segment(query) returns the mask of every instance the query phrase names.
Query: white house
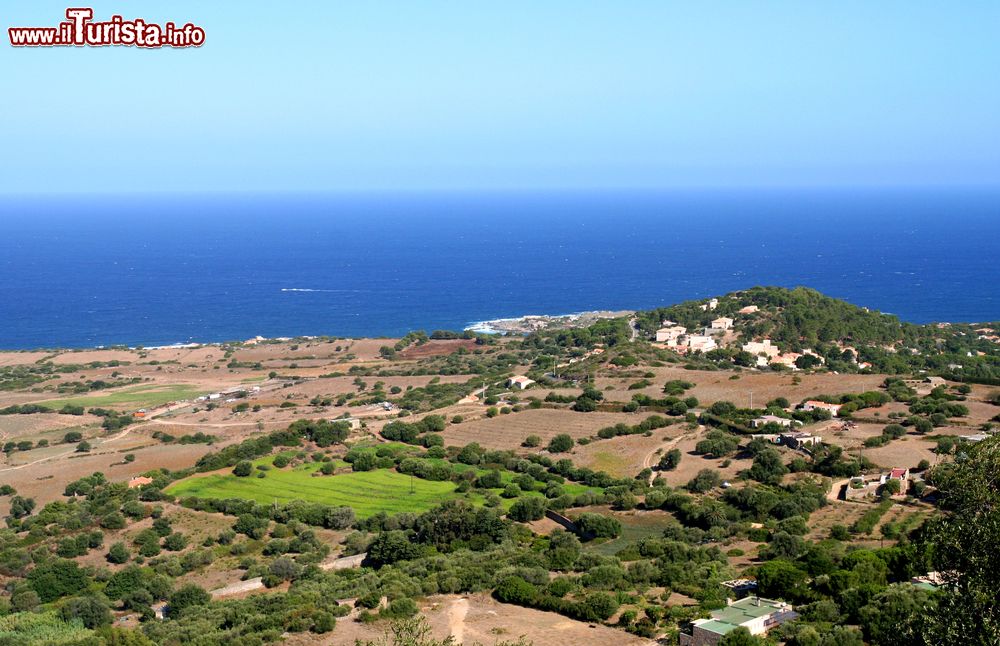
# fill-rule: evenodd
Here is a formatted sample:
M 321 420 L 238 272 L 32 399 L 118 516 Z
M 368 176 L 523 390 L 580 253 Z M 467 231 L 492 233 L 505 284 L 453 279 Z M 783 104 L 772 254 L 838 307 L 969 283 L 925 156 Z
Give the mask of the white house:
M 838 416 L 841 405 L 839 404 L 832 404 L 815 400 L 810 400 L 802 403 L 802 409 L 806 411 L 821 410 L 826 410 L 831 413 L 832 416 Z
M 756 428 L 762 427 L 769 423 L 774 423 L 780 426 L 786 427 L 790 427 L 794 424 L 794 420 L 773 415 L 764 415 L 751 421 L 751 427 Z
M 716 342 L 711 336 L 695 335 L 689 335 L 687 338 L 687 346 L 691 352 L 697 351 L 708 352 L 718 347 Z
M 665 343 L 669 345 L 675 345 L 680 336 L 686 334 L 687 330 L 684 326 L 675 325 L 668 327 L 664 327 L 657 330 L 655 338 L 656 342 Z
M 750 305 L 742 308 L 737 312 L 740 314 L 746 315 L 755 313 L 759 311 L 758 306 L 754 305 Z
M 732 318 L 726 317 L 720 317 L 711 321 L 711 329 L 724 331 L 732 328 L 734 321 Z
M 536 382 L 525 376 L 518 375 L 507 379 L 507 387 L 515 387 L 524 390 Z

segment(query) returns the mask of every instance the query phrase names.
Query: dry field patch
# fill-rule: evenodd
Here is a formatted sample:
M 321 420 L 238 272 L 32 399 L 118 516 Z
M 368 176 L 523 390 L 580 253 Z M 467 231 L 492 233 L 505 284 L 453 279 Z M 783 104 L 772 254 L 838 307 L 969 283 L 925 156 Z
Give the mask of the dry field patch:
M 577 621 L 561 615 L 497 602 L 484 592 L 461 597 L 456 595 L 435 595 L 418 602 L 422 615 L 427 618 L 435 637 L 442 639 L 450 634 L 456 636 L 456 644 L 492 644 L 500 640 L 514 640 L 521 637 L 538 646 L 603 646 L 609 644 L 620 646 L 646 646 L 656 643 L 607 626 Z M 339 620 L 332 634 L 322 637 L 292 634 L 286 643 L 293 645 L 318 644 L 332 645 L 353 644 L 356 639 L 365 641 L 381 638 L 386 625 L 378 623 L 367 625 L 345 619 Z
M 562 409 L 530 409 L 515 413 L 465 422 L 457 425 L 450 425 L 442 434 L 447 445 L 464 445 L 474 441 L 490 449 L 518 449 L 526 437 L 537 434 L 542 440 L 542 449 L 554 435 L 566 433 L 575 439 L 592 436 L 601 428 L 619 423 L 634 425 L 645 419 L 646 415 L 638 414 L 594 412 L 590 413 L 580 413 Z

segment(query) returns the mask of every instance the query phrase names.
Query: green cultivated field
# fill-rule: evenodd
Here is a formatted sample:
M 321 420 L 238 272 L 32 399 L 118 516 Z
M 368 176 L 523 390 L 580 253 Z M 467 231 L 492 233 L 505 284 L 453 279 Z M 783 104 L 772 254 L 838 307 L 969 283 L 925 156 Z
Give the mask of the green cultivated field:
M 412 477 L 413 494 L 411 492 L 411 477 L 387 469 L 330 476 L 312 476 L 321 465 L 315 463 L 291 469 L 270 469 L 264 478 L 257 478 L 256 474 L 242 478 L 230 474 L 197 476 L 179 482 L 166 489 L 170 494 L 181 497 L 192 496 L 211 498 L 237 498 L 248 499 L 267 504 L 276 501 L 282 503 L 299 500 L 352 507 L 358 516 L 364 518 L 381 511 L 391 514 L 406 512 L 419 513 L 431 509 L 447 498 L 459 497 L 452 482 L 434 482 Z
M 110 407 L 126 405 L 137 408 L 148 408 L 180 400 L 191 400 L 201 395 L 205 392 L 189 384 L 179 384 L 175 385 L 145 385 L 132 387 L 100 395 L 83 396 L 32 402 L 52 409 L 57 410 L 68 404 L 77 406 L 92 407 Z
M 267 470 L 263 478 L 256 478 L 258 471 L 247 477 L 238 477 L 229 472 L 187 478 L 168 487 L 165 492 L 181 498 L 188 496 L 223 499 L 228 498 L 242 498 L 266 504 L 274 502 L 284 503 L 296 500 L 352 507 L 359 518 L 366 518 L 381 511 L 391 514 L 406 512 L 420 513 L 431 509 L 447 499 L 463 498 L 475 504 L 483 504 L 483 495 L 455 493 L 456 484 L 449 481 L 429 481 L 385 469 L 326 476 L 312 475 L 320 469 L 321 463 L 311 462 L 290 468 Z M 576 495 L 592 489 L 583 485 L 566 482 L 563 486 L 567 494 Z M 254 461 L 254 465 L 264 464 L 271 465 L 274 455 Z M 505 471 L 501 476 L 505 484 L 510 482 L 515 474 Z M 502 508 L 509 509 L 515 499 L 502 499 Z M 475 468 L 464 465 L 452 465 L 459 471 Z M 525 492 L 525 495 L 542 496 L 541 492 Z M 348 465 L 338 460 L 337 467 L 343 467 Z

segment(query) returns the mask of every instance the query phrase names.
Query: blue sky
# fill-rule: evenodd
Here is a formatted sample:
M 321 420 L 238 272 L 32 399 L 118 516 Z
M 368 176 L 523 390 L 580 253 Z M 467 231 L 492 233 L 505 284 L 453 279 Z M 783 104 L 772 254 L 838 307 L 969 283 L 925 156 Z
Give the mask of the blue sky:
M 837 2 L 721 2 L 509 0 L 502 2 L 229 2 L 132 0 L 92 2 L 97 19 L 116 13 L 156 21 L 194 22 L 206 28 L 208 42 L 201 49 L 147 51 L 129 48 L 0 49 L 0 193 L 119 191 L 470 189 L 916 184 L 996 184 L 1000 179 L 1000 38 L 1000 2 L 845 1 Z M 47 0 L 6 0 L 1 26 L 56 25 L 68 5 Z

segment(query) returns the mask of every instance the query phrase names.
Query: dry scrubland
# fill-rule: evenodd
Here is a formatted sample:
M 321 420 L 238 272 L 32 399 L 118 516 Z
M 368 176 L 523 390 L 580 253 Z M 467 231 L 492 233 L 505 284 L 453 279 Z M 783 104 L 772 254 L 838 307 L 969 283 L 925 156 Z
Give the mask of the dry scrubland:
M 23 391 L 0 391 L 0 407 L 36 402 L 77 403 L 126 411 L 161 405 L 154 416 L 123 431 L 105 434 L 96 416 L 40 415 L 0 416 L 0 439 L 9 440 L 48 440 L 50 447 L 14 453 L 0 461 L 0 478 L 42 502 L 58 499 L 66 482 L 99 470 L 120 481 L 152 468 L 184 468 L 205 453 L 259 433 L 280 429 L 298 418 L 349 414 L 365 421 L 361 435 L 374 435 L 395 416 L 370 405 L 316 409 L 308 404 L 314 397 L 335 398 L 349 392 L 363 396 L 352 376 L 318 378 L 325 373 L 346 372 L 354 365 L 403 368 L 471 346 L 467 340 L 435 341 L 402 352 L 392 363 L 379 357 L 379 349 L 397 339 L 356 340 L 302 340 L 241 346 L 228 354 L 220 347 L 18 352 L 0 352 L 0 366 L 31 365 L 43 360 L 63 366 L 80 365 L 78 372 L 63 373 Z M 885 377 L 878 375 L 801 374 L 687 370 L 679 367 L 654 367 L 653 385 L 639 390 L 627 390 L 639 378 L 619 376 L 614 368 L 599 372 L 595 384 L 610 401 L 627 401 L 638 392 L 657 398 L 665 381 L 680 379 L 696 384 L 684 394 L 696 397 L 705 406 L 721 399 L 748 406 L 751 390 L 756 405 L 780 396 L 795 402 L 811 397 L 877 389 Z M 520 445 L 529 434 L 541 437 L 540 451 L 556 434 L 565 433 L 576 439 L 594 436 L 600 428 L 620 423 L 637 424 L 647 413 L 575 413 L 563 407 L 527 410 L 487 419 L 482 403 L 463 403 L 435 411 L 450 418 L 460 414 L 466 421 L 449 425 L 441 435 L 449 446 L 476 442 L 485 448 L 524 450 Z M 676 446 L 685 455 L 676 471 L 663 474 L 670 484 L 683 484 L 702 468 L 719 468 L 725 478 L 734 478 L 750 461 L 733 457 L 728 468 L 694 453 L 694 446 L 706 431 L 677 424 L 646 435 L 632 435 L 575 446 L 568 455 L 578 464 L 626 477 L 656 463 L 662 453 Z M 814 431 L 851 452 L 860 452 L 880 466 L 914 466 L 922 459 L 934 460 L 933 442 L 912 434 L 881 447 L 861 449 L 865 439 L 879 435 L 891 412 L 905 412 L 905 405 L 894 403 L 866 411 L 857 428 L 838 433 L 836 421 L 817 425 Z M 232 404 L 222 403 L 213 410 L 195 410 L 194 395 L 238 387 L 262 389 L 247 402 L 262 406 L 260 411 L 233 412 Z M 935 434 L 965 434 L 995 414 L 995 407 L 982 401 L 992 390 L 977 386 L 966 403 L 971 415 L 936 430 Z M 423 387 L 430 383 L 465 383 L 472 375 L 362 377 L 368 388 L 381 380 L 386 390 Z M 78 395 L 56 392 L 61 384 L 91 380 L 112 381 L 117 378 L 138 380 L 121 387 Z M 157 430 L 177 437 L 200 431 L 215 436 L 215 444 L 164 444 L 152 436 Z M 90 454 L 78 454 L 58 440 L 73 429 L 95 446 Z M 274 372 L 304 379 L 289 386 L 268 376 Z M 550 389 L 535 388 L 517 395 L 544 397 Z M 122 365 L 90 367 L 88 363 L 116 361 Z M 580 389 L 559 388 L 560 395 L 577 395 Z M 131 464 L 121 464 L 125 452 L 137 457 Z M 174 396 L 188 400 L 162 406 Z
M 141 407 L 151 408 L 147 419 L 110 432 L 100 428 L 101 417 L 46 414 L 0 416 L 0 440 L 48 440 L 49 446 L 0 456 L 0 480 L 41 504 L 61 499 L 65 484 L 98 471 L 119 482 L 159 467 L 174 470 L 191 467 L 200 456 L 261 433 L 282 429 L 300 417 L 330 419 L 349 413 L 365 422 L 350 441 L 379 442 L 378 431 L 399 415 L 373 405 L 315 407 L 309 403 L 316 397 L 335 399 L 349 392 L 366 397 L 353 376 L 319 377 L 358 366 L 405 371 L 472 345 L 467 341 L 433 341 L 398 354 L 392 362 L 379 357 L 379 348 L 397 339 L 301 340 L 245 346 L 228 353 L 220 347 L 0 353 L 0 366 L 33 365 L 42 360 L 82 367 L 18 391 L 0 391 L 0 406 L 38 402 L 77 403 L 130 413 Z M 595 385 L 610 402 L 628 402 L 636 392 L 659 398 L 665 381 L 682 380 L 695 384 L 684 396 L 695 396 L 703 407 L 723 400 L 747 407 L 752 391 L 756 406 L 781 396 L 794 403 L 811 397 L 878 390 L 885 376 L 705 371 L 669 367 L 641 368 L 653 372 L 652 385 L 637 391 L 627 389 L 638 377 L 621 377 L 621 371 L 605 365 L 598 370 Z M 523 636 L 537 644 L 564 646 L 613 643 L 628 646 L 651 643 L 619 630 L 572 620 L 560 615 L 499 603 L 483 593 L 464 597 L 437 594 L 422 601 L 420 609 L 436 635 L 456 634 L 460 641 L 489 643 Z M 566 433 L 576 440 L 594 437 L 599 429 L 621 423 L 634 426 L 652 413 L 573 412 L 566 405 L 524 410 L 487 418 L 485 403 L 455 404 L 433 411 L 449 420 L 460 414 L 462 423 L 450 423 L 440 435 L 449 447 L 475 442 L 487 449 L 544 452 L 550 438 Z M 677 469 L 659 474 L 670 486 L 682 487 L 702 469 L 717 469 L 725 480 L 736 482 L 752 462 L 744 452 L 716 460 L 697 454 L 694 448 L 709 430 L 676 418 L 672 425 L 651 432 L 593 441 L 552 457 L 570 457 L 576 465 L 628 478 L 656 464 L 667 450 L 678 448 L 683 456 Z M 906 406 L 895 402 L 862 412 L 857 427 L 843 431 L 835 419 L 809 428 L 853 455 L 860 453 L 881 467 L 915 466 L 922 460 L 935 461 L 933 435 L 968 433 L 999 412 L 984 400 L 994 389 L 975 387 L 967 402 L 969 417 L 953 420 L 925 438 L 912 433 L 878 448 L 863 448 L 864 440 L 881 434 L 890 414 L 906 412 Z M 607 506 L 585 510 L 615 515 L 624 525 L 622 537 L 587 547 L 609 555 L 643 536 L 658 536 L 675 518 L 663 510 L 612 512 Z M 166 505 L 170 517 L 195 545 L 232 525 L 231 517 Z M 808 539 L 825 539 L 834 525 L 850 525 L 872 506 L 864 502 L 836 502 L 817 511 L 810 517 Z M 290 635 L 287 644 L 341 644 L 380 636 L 383 624 L 369 625 L 344 619 L 330 636 Z M 207 567 L 179 577 L 213 590 L 240 579 L 239 557 L 223 556 Z M 367 389 L 382 381 L 386 391 L 470 381 L 473 375 L 361 377 Z M 857 538 L 857 545 L 878 545 L 879 526 L 930 511 L 926 505 L 894 504 L 870 536 Z M 260 391 L 236 402 L 218 401 L 214 411 L 192 400 L 199 394 L 255 385 Z M 719 547 L 733 551 L 729 564 L 741 569 L 754 564 L 760 543 L 732 539 Z M 129 384 L 78 396 L 58 390 L 76 381 L 133 379 Z M 212 444 L 163 443 L 154 432 L 178 437 L 198 432 L 214 435 Z M 107 533 L 105 544 L 132 539 L 152 522 L 147 520 Z M 82 454 L 60 440 L 67 431 L 79 431 L 93 448 Z M 544 398 L 551 389 L 538 387 L 515 393 L 523 404 L 528 397 Z M 316 530 L 335 549 L 347 532 Z M 103 551 L 94 551 L 81 559 L 82 564 L 104 566 Z M 543 519 L 530 525 L 535 532 L 547 535 L 557 526 Z M 540 447 L 528 449 L 521 445 L 530 434 L 540 437 Z M 233 412 L 233 405 L 244 402 L 261 409 Z M 0 516 L 8 513 L 9 497 L 0 497 Z M 559 395 L 579 395 L 580 388 L 558 388 Z M 294 487 L 280 492 L 282 500 L 295 499 Z M 123 365 L 92 367 L 86 364 L 111 360 Z M 800 453 L 780 448 L 785 463 Z M 334 486 L 337 476 L 308 484 Z M 404 502 L 384 505 L 391 512 L 406 506 Z M 675 593 L 671 602 L 695 603 Z M 250 483 L 266 488 L 267 478 Z M 333 448 L 339 458 L 345 447 Z M 451 489 L 454 483 L 434 483 Z

